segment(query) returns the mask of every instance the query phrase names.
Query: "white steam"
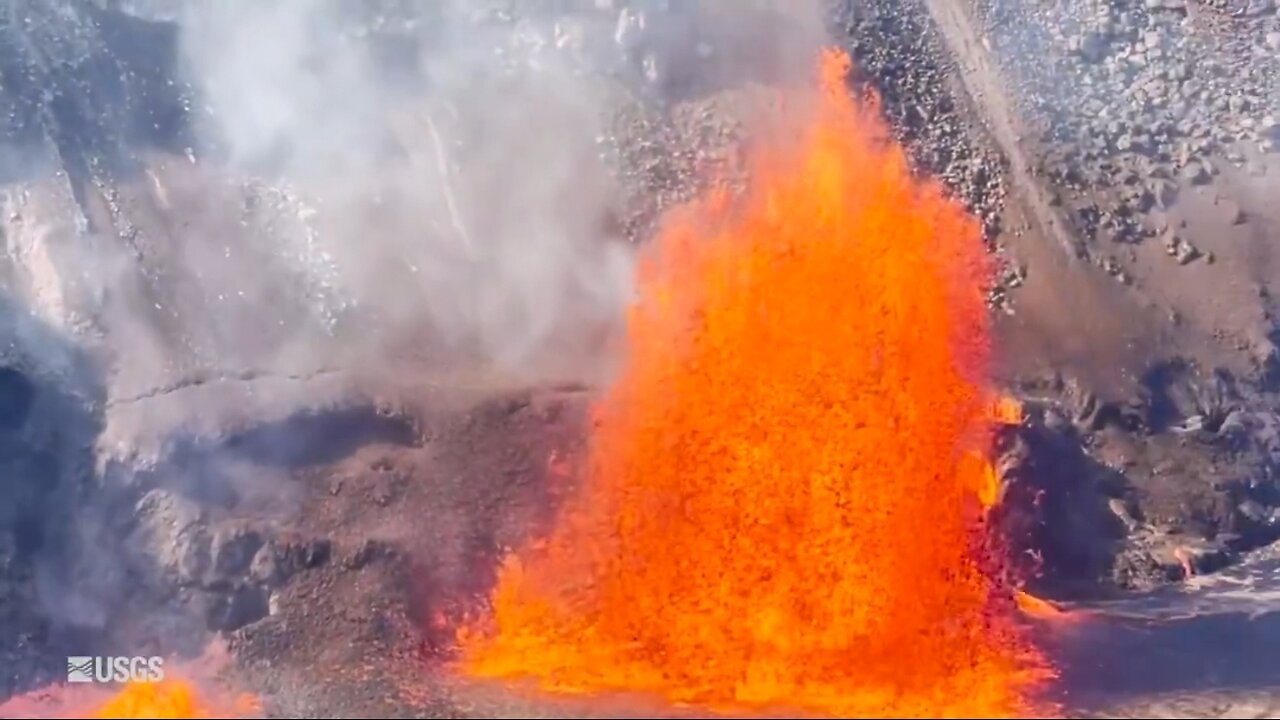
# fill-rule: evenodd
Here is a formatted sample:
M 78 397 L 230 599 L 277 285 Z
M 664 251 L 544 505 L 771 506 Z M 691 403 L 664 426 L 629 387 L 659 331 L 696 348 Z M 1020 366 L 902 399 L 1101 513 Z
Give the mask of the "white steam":
M 431 351 L 461 352 L 482 361 L 522 368 L 555 347 L 583 339 L 615 316 L 628 291 L 628 252 L 604 228 L 616 192 L 601 157 L 606 84 L 555 45 L 554 24 L 530 19 L 515 31 L 465 20 L 447 9 L 400 22 L 381 39 L 367 31 L 396 22 L 333 0 L 290 0 L 281 2 L 200 4 L 184 19 L 183 52 L 186 74 L 205 104 L 197 128 L 214 156 L 234 170 L 291 186 L 314 209 L 302 269 L 325 289 L 332 310 L 360 323 L 356 333 L 381 352 L 427 342 Z M 400 42 L 401 56 L 388 58 L 378 48 Z

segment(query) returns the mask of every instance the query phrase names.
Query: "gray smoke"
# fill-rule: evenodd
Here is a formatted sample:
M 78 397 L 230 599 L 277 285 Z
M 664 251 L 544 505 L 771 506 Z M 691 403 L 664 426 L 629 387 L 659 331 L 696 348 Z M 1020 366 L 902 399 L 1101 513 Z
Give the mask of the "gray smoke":
M 360 323 L 360 334 L 384 352 L 423 342 L 510 370 L 554 366 L 561 372 L 591 373 L 590 365 L 630 293 L 630 250 L 613 220 L 623 212 L 610 120 L 635 95 L 661 86 L 717 42 L 723 46 L 754 32 L 744 7 L 669 8 L 667 3 L 580 3 L 573 13 L 549 3 L 436 3 L 428 8 L 321 0 L 288 0 L 279 2 L 188 4 L 181 20 L 183 69 L 202 101 L 197 135 L 229 168 L 291 187 L 312 205 L 310 243 L 297 254 L 334 317 Z
M 205 105 L 197 128 L 208 150 L 231 168 L 289 188 L 305 203 L 310 228 L 296 255 L 334 320 L 360 321 L 360 333 L 378 347 L 422 340 L 515 368 L 529 363 L 553 341 L 562 342 L 615 315 L 627 292 L 627 252 L 602 230 L 615 191 L 601 161 L 602 89 L 557 50 L 548 21 L 491 26 L 440 6 L 429 16 L 390 17 L 357 5 L 326 0 L 298 0 L 294 2 L 192 5 L 184 20 L 183 67 Z
M 368 416 L 316 435 L 293 422 L 299 414 L 338 415 L 363 402 L 368 377 L 390 394 L 412 395 L 413 382 L 528 383 L 551 379 L 595 382 L 607 371 L 642 233 L 628 217 L 630 197 L 687 197 L 700 139 L 675 133 L 673 117 L 732 113 L 712 98 L 753 81 L 804 82 L 823 32 L 818 2 L 660 2 L 259 0 L 14 0 L 0 5 L 0 316 L 0 365 L 32 379 L 38 398 L 0 436 L 11 448 L 0 485 L 18 511 L 0 516 L 0 563 L 0 581 L 31 590 L 21 608 L 64 625 L 116 633 L 116 639 L 195 637 L 186 614 L 147 613 L 150 629 L 130 630 L 141 589 L 196 588 L 195 598 L 228 600 L 206 584 L 203 566 L 221 545 L 213 516 L 237 506 L 276 517 L 297 507 L 286 459 L 256 449 L 350 447 Z M 3 637 L 5 666 L 29 668 L 39 648 Z M 74 637 L 66 655 L 86 650 Z

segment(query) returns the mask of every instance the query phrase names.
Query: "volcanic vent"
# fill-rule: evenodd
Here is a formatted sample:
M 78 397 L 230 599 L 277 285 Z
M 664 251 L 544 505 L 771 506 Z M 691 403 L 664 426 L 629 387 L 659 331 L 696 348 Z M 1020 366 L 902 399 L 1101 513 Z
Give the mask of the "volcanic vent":
M 1009 593 L 984 555 L 981 522 L 989 495 L 988 324 L 983 297 L 987 270 L 978 225 L 934 185 L 913 179 L 903 154 L 889 139 L 872 98 L 857 104 L 846 88 L 847 57 L 830 51 L 821 59 L 820 84 L 800 134 L 755 148 L 752 185 L 740 198 L 716 191 L 671 215 L 639 275 L 640 295 L 629 316 L 627 356 L 619 377 L 600 403 L 582 488 L 549 536 L 507 559 L 492 596 L 492 614 L 460 632 L 462 667 L 475 677 L 534 678 L 543 689 L 565 692 L 639 691 L 677 702 L 727 708 L 780 707 L 847 716 L 1012 716 L 1032 710 L 1027 698 L 1044 667 L 1010 615 Z

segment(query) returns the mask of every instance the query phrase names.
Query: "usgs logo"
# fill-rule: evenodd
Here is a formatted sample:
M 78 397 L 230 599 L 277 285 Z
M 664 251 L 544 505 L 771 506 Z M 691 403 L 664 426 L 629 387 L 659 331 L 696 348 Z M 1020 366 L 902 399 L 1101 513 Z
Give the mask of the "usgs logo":
M 98 656 L 69 656 L 67 660 L 67 681 L 77 683 L 100 682 L 104 683 L 143 682 L 158 682 L 164 680 L 163 657 L 120 657 Z

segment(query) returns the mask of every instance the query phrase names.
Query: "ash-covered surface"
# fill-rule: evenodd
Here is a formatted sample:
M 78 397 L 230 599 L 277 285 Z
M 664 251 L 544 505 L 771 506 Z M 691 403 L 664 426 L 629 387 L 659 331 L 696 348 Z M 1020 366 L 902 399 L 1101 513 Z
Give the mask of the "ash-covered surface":
M 456 681 L 438 661 L 443 615 L 482 591 L 500 553 L 549 520 L 582 437 L 590 384 L 601 378 L 631 256 L 665 211 L 716 178 L 738 179 L 752 121 L 778 85 L 804 78 L 822 25 L 856 60 L 855 88 L 872 88 L 917 168 L 939 179 L 981 219 L 1001 273 L 992 292 L 1006 389 L 1026 403 L 1025 421 L 1000 435 L 1001 527 L 1039 577 L 1034 591 L 1075 601 L 1105 621 L 1055 631 L 1071 707 L 1094 714 L 1197 716 L 1274 713 L 1276 685 L 1262 654 L 1274 634 L 1267 545 L 1280 536 L 1280 421 L 1271 299 L 1275 216 L 1279 18 L 1271 1 L 1073 3 L 841 0 L 806 15 L 817 3 L 602 1 L 443 4 L 305 2 L 213 7 L 181 0 L 15 0 L 0 8 L 0 497 L 0 697 L 55 681 L 69 653 L 196 654 L 212 636 L 228 638 L 242 681 L 276 717 L 476 717 L 634 712 L 644 703 L 559 704 Z

